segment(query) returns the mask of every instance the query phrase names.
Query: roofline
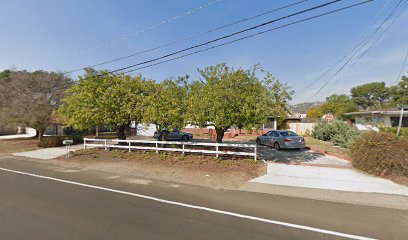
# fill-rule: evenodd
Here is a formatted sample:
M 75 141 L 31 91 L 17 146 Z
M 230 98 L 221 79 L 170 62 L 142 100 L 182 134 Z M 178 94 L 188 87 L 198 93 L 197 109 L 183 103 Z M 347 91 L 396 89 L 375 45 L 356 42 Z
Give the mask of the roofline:
M 354 112 L 344 113 L 344 115 L 352 116 L 353 115 L 400 115 L 401 113 L 401 111 L 400 110 L 384 111 L 379 110 L 377 111 L 366 111 Z M 403 116 L 408 115 L 408 112 L 403 112 Z

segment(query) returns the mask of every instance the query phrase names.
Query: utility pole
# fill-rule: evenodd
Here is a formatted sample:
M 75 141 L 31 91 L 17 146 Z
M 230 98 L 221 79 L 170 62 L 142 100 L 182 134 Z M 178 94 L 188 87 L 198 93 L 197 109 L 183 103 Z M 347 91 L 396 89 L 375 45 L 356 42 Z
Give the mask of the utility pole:
M 399 136 L 401 127 L 402 126 L 403 114 L 405 109 L 408 109 L 408 106 L 402 106 L 400 107 L 401 109 L 399 123 L 397 131 L 397 136 Z

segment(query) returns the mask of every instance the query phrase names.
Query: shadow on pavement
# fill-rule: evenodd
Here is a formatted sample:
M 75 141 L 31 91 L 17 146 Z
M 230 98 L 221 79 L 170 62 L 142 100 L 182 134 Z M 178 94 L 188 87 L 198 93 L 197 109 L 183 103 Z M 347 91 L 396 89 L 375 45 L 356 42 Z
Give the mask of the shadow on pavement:
M 324 154 L 316 152 L 311 151 L 307 148 L 303 149 L 283 149 L 279 151 L 277 151 L 273 148 L 268 146 L 259 146 L 258 149 L 258 157 L 263 160 L 277 162 L 281 163 L 300 162 L 309 162 L 315 160 L 320 157 L 324 156 Z

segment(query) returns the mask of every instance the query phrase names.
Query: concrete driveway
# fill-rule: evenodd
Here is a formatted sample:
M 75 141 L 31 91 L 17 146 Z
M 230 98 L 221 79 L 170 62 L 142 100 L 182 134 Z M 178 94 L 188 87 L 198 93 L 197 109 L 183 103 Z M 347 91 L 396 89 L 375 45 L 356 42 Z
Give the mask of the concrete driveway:
M 305 163 L 322 165 L 326 165 L 344 167 L 351 167 L 350 161 L 342 159 L 337 157 L 324 154 L 317 152 L 312 151 L 307 148 L 303 149 L 283 149 L 277 152 L 274 148 L 266 146 L 258 146 L 258 156 L 259 158 L 269 162 L 282 163 Z

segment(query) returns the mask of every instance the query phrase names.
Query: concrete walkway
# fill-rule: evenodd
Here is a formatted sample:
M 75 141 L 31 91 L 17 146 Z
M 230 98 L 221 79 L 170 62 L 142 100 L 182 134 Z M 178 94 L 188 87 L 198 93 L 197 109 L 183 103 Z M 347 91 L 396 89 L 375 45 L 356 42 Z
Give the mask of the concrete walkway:
M 30 151 L 25 152 L 13 153 L 13 155 L 31 158 L 42 159 L 51 159 L 66 155 L 67 149 L 66 151 L 66 147 L 56 147 L 54 148 L 47 148 Z M 70 151 L 75 151 L 80 149 L 84 149 L 82 144 L 77 144 L 79 145 L 74 145 L 70 147 Z
M 261 183 L 265 184 L 278 185 L 298 187 L 323 189 L 356 192 L 365 192 L 403 195 L 408 196 L 408 187 L 396 184 L 389 180 L 378 177 L 371 176 L 357 171 L 353 169 L 335 168 L 309 166 L 280 164 L 276 163 L 268 163 L 266 175 L 250 180 L 253 183 Z

